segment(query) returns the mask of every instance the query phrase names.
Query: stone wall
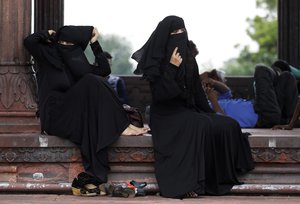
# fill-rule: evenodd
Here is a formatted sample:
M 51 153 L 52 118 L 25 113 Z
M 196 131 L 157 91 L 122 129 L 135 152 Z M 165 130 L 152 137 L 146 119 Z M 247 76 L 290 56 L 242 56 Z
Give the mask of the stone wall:
M 149 83 L 144 80 L 142 80 L 140 76 L 121 76 L 124 80 L 126 85 L 126 89 L 128 96 L 128 100 L 129 105 L 137 107 L 141 110 L 142 113 L 146 112 L 145 111 L 146 106 L 150 105 L 151 101 L 151 94 L 150 89 L 148 84 Z M 253 77 L 247 76 L 241 76 L 239 77 L 226 77 L 227 81 L 226 82 L 227 84 L 232 90 L 233 97 L 236 98 L 253 99 L 254 97 L 253 84 Z

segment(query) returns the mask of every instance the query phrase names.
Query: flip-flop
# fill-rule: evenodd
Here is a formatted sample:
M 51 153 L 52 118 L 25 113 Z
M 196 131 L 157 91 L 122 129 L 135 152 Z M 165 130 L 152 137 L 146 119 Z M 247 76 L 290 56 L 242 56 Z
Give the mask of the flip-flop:
M 199 195 L 193 191 L 189 192 L 188 192 L 183 195 L 181 199 L 186 198 L 197 198 Z
M 145 182 L 138 182 L 133 180 L 129 182 L 131 183 L 130 184 L 137 188 L 143 188 L 147 186 L 147 183 Z
M 125 190 L 123 187 L 119 186 L 118 186 L 114 188 L 111 195 L 113 197 L 123 197 L 128 198 L 129 196 L 129 191 Z
M 115 188 L 114 186 L 108 183 L 104 183 L 99 185 L 100 195 L 112 195 L 113 191 Z
M 147 183 L 145 182 L 138 182 L 133 180 L 130 182 L 130 186 L 131 185 L 135 188 L 136 196 L 146 196 L 146 193 L 144 189 L 143 188 L 147 186 Z

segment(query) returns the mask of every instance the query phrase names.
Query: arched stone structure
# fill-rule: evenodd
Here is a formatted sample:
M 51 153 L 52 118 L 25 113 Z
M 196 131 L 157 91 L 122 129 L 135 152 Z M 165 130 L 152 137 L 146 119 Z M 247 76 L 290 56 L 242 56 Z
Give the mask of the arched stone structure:
M 0 95 L 0 133 L 7 132 L 25 132 L 38 131 L 38 122 L 34 115 L 37 107 L 32 90 L 31 75 L 31 68 L 29 63 L 30 57 L 23 47 L 23 41 L 24 37 L 31 33 L 31 19 L 32 1 L 28 0 L 0 0 L 0 28 L 1 32 L 0 39 Z M 279 41 L 278 46 L 279 54 L 279 58 L 284 59 L 296 67 L 300 67 L 300 2 L 297 0 L 279 0 L 278 18 L 279 26 Z M 56 29 L 63 25 L 64 9 L 64 0 L 34 0 L 34 25 L 35 30 L 47 29 L 49 28 Z
M 39 135 L 38 122 L 34 115 L 37 107 L 31 87 L 31 70 L 29 61 L 30 57 L 23 47 L 23 40 L 31 31 L 31 11 L 32 5 L 31 0 L 0 0 L 0 128 L 0 190 L 7 192 L 70 192 L 72 179 L 82 170 L 79 148 L 69 141 L 53 136 Z M 300 194 L 299 176 L 300 156 L 299 149 L 300 143 L 299 130 L 292 135 L 280 135 L 274 136 L 261 130 L 255 129 L 250 139 L 253 155 L 257 164 L 256 171 L 242 178 L 253 185 L 242 186 L 233 190 L 238 193 L 269 193 Z M 140 179 L 148 182 L 149 190 L 157 190 L 154 174 L 152 140 L 147 134 L 138 138 L 121 136 L 117 143 L 113 145 L 109 151 L 109 160 L 111 164 L 110 181 L 118 183 L 133 179 Z M 55 29 L 63 25 L 63 0 L 34 0 L 35 16 L 35 30 L 46 29 L 50 28 Z M 284 31 L 280 35 L 291 33 L 299 21 L 299 10 L 292 9 L 293 14 L 288 12 L 292 2 L 297 3 L 297 0 L 281 0 L 280 5 L 287 10 L 280 12 L 279 32 Z M 150 95 L 147 85 L 141 86 L 140 81 L 137 77 L 130 82 L 130 98 L 139 98 L 141 103 L 130 103 L 136 106 L 147 103 Z M 291 56 L 299 50 L 299 38 L 295 45 L 289 38 L 280 38 L 279 48 L 284 59 L 289 60 Z M 234 85 L 241 87 L 241 82 Z M 288 53 L 283 49 L 289 47 Z M 290 21 L 296 22 L 291 25 Z M 273 185 L 272 183 L 284 185 Z M 296 18 L 291 19 L 295 14 Z M 289 15 L 285 15 L 287 11 Z

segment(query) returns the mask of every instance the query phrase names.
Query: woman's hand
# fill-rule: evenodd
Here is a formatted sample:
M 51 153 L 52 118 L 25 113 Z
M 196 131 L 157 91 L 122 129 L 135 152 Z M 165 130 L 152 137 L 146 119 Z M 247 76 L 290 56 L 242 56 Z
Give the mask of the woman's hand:
M 56 33 L 56 31 L 54 30 L 48 30 L 49 37 L 50 36 L 57 34 Z
M 92 34 L 92 39 L 91 37 L 90 43 L 94 43 L 96 40 L 97 42 L 97 40 L 100 35 L 96 27 L 94 27 Z
M 170 60 L 170 63 L 178 67 L 179 67 L 182 62 L 182 59 L 179 52 L 177 52 L 178 48 L 179 47 L 176 47 L 173 52 Z
M 48 30 L 48 34 L 49 36 L 47 40 L 48 43 L 52 43 L 54 41 L 54 37 L 56 33 L 56 31 L 52 30 Z

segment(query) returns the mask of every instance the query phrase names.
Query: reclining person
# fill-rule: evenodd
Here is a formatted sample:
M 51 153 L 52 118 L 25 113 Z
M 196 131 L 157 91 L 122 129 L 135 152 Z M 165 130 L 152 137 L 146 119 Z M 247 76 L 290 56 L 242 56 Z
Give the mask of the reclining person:
M 276 125 L 288 123 L 292 117 L 298 100 L 298 93 L 296 80 L 294 75 L 291 72 L 283 70 L 290 65 L 281 60 L 276 60 L 270 68 L 264 65 L 257 65 L 255 69 L 254 80 L 254 88 L 255 96 L 254 100 L 236 99 L 232 99 L 231 91 L 221 79 L 220 77 L 214 79 L 206 72 L 200 75 L 204 87 L 211 105 L 215 111 L 229 116 L 237 120 L 242 128 L 250 128 L 254 127 L 263 128 L 270 128 Z

